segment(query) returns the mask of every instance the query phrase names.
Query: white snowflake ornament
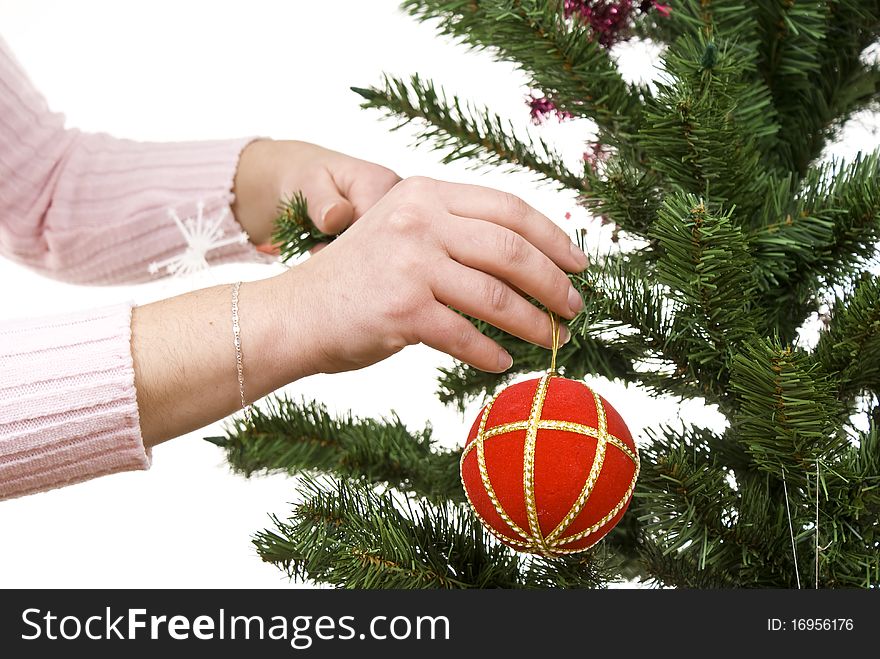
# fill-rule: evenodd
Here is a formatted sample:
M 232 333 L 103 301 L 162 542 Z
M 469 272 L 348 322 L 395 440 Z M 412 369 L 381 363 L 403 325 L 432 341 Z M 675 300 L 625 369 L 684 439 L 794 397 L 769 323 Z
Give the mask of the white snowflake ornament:
M 183 254 L 158 262 L 151 262 L 148 269 L 151 274 L 156 274 L 165 269 L 171 276 L 188 276 L 208 269 L 207 253 L 230 244 L 245 244 L 249 238 L 245 232 L 241 232 L 236 236 L 224 237 L 224 230 L 220 227 L 229 211 L 228 206 L 224 206 L 215 218 L 205 218 L 204 213 L 204 204 L 201 200 L 197 205 L 197 216 L 181 220 L 174 208 L 168 210 L 169 217 L 175 222 L 186 240 L 187 248 Z

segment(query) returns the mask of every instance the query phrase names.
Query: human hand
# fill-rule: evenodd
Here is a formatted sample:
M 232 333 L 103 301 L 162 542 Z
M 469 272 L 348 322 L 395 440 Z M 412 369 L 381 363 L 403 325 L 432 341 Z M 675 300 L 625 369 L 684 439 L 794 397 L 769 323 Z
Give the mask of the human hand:
M 571 319 L 583 308 L 583 301 L 562 270 L 581 272 L 588 260 L 562 229 L 517 197 L 493 189 L 416 177 L 401 181 L 334 242 L 281 276 L 279 309 L 292 309 L 297 316 L 282 324 L 296 331 L 284 342 L 295 347 L 300 365 L 304 350 L 314 355 L 307 369 L 309 373 L 351 371 L 378 362 L 411 344 L 425 343 L 481 370 L 503 372 L 513 363 L 509 354 L 447 305 L 526 340 L 548 347 L 552 344 L 549 315 L 526 300 L 518 291 L 531 295 L 561 316 Z M 561 329 L 562 341 L 569 340 L 568 329 Z
M 278 212 L 278 201 L 297 191 L 302 192 L 307 202 L 309 214 L 319 230 L 329 234 L 337 234 L 365 213 L 401 179 L 390 169 L 312 144 L 298 141 L 257 140 L 249 144 L 242 150 L 234 182 L 235 201 L 232 206 L 233 213 L 255 245 L 264 245 L 269 241 Z

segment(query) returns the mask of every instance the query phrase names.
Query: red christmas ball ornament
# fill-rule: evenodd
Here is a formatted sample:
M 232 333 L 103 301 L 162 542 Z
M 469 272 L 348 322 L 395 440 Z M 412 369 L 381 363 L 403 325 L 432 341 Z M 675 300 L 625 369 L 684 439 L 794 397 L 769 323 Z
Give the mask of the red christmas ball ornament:
M 552 557 L 584 551 L 599 541 L 618 523 L 629 505 L 639 471 L 638 451 L 626 424 L 614 408 L 585 384 L 555 375 L 555 349 L 553 366 L 547 375 L 515 384 L 501 391 L 481 411 L 470 431 L 460 462 L 461 477 L 467 497 L 482 524 L 500 540 L 516 550 Z

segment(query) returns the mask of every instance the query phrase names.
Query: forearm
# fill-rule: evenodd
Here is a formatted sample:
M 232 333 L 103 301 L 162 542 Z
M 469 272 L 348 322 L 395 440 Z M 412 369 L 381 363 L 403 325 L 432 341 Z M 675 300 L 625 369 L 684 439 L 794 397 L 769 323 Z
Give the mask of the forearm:
M 216 225 L 223 238 L 236 239 L 241 233 L 241 226 L 229 211 L 234 199 L 232 190 L 240 155 L 252 138 L 176 143 L 138 142 L 66 128 L 64 116 L 50 111 L 44 98 L 37 92 L 0 37 L 0 196 L 0 254 L 49 277 L 80 284 L 119 284 L 152 280 L 151 264 L 165 261 L 187 250 L 187 242 L 171 212 L 184 219 L 200 214 Z M 259 261 L 255 248 L 245 242 L 232 242 L 207 253 L 208 262 Z M 247 217 L 266 217 L 266 211 L 254 212 L 245 207 Z M 251 223 L 251 229 L 264 236 L 263 227 Z M 277 192 L 273 192 L 268 203 L 277 202 Z M 263 222 L 268 227 L 271 217 Z
M 132 351 L 141 430 L 145 446 L 151 446 L 206 425 L 240 409 L 241 405 L 232 328 L 231 285 L 220 285 L 135 308 L 132 315 Z M 246 402 L 251 402 L 290 382 L 316 372 L 309 360 L 307 315 L 299 301 L 296 268 L 284 275 L 242 285 L 239 294 L 239 317 Z

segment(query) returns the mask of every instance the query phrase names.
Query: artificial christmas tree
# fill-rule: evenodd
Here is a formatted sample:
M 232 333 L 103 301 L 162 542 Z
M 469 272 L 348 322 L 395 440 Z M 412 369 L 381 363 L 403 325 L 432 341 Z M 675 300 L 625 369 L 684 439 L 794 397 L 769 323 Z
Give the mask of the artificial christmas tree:
M 458 478 L 459 451 L 435 450 L 429 429 L 413 435 L 396 419 L 331 418 L 320 404 L 276 399 L 249 424 L 239 420 L 221 440 L 232 466 L 241 472 L 318 470 L 333 478 L 306 481 L 293 515 L 255 538 L 259 553 L 294 576 L 349 587 L 593 587 L 624 575 L 684 587 L 877 587 L 880 574 L 880 279 L 872 272 L 880 236 L 880 157 L 875 151 L 846 162 L 821 162 L 822 149 L 852 114 L 878 106 L 880 68 L 868 50 L 880 36 L 880 1 L 760 1 L 744 3 L 686 0 L 673 3 L 500 0 L 408 0 L 403 6 L 420 20 L 434 19 L 441 32 L 519 66 L 541 94 L 530 97 L 530 114 L 536 119 L 579 117 L 595 121 L 598 143 L 587 148 L 582 171 L 572 171 L 545 141 L 526 137 L 491 111 L 463 103 L 417 75 L 357 90 L 366 106 L 419 126 L 419 139 L 445 150 L 445 162 L 467 157 L 487 164 L 528 168 L 544 179 L 578 192 L 584 206 L 614 226 L 620 246 L 571 279 L 586 299 L 586 308 L 569 324 L 573 339 L 559 350 L 559 371 L 573 381 L 595 374 L 715 405 L 728 421 L 723 433 L 700 427 L 659 427 L 641 438 L 641 475 L 624 520 L 590 552 L 553 558 L 523 556 L 491 539 L 468 510 Z M 449 404 L 492 392 L 518 374 L 544 370 L 547 352 L 477 320 L 476 325 L 514 355 L 513 371 L 501 376 L 462 366 L 442 373 L 439 394 Z M 661 73 L 654 87 L 624 81 L 613 58 L 614 46 L 627 38 L 648 39 L 663 46 Z M 289 205 L 278 235 L 290 255 L 326 238 L 309 227 L 301 199 Z M 825 324 L 815 341 L 802 328 L 812 317 Z

